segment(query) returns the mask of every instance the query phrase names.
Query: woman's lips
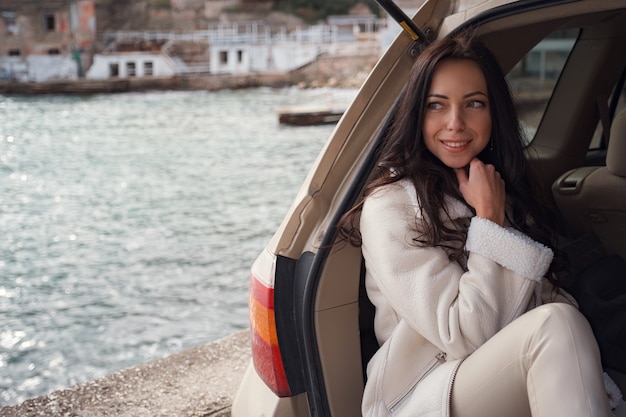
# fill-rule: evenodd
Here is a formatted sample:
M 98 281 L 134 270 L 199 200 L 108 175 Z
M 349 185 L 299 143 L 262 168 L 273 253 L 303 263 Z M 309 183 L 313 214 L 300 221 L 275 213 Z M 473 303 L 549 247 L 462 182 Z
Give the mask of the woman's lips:
M 469 140 L 439 140 L 439 142 L 447 148 L 451 150 L 458 151 L 465 149 L 467 146 L 471 141 Z

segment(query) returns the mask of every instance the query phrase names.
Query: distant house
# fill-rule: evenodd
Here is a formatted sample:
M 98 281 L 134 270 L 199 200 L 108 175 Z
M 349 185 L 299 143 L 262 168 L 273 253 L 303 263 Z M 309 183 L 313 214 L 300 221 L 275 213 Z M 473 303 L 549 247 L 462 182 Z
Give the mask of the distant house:
M 124 36 L 124 41 L 111 41 L 108 47 L 100 53 L 94 55 L 92 65 L 86 73 L 86 78 L 99 80 L 118 78 L 172 77 L 177 73 L 176 62 L 164 52 L 164 40 L 149 40 Z
M 160 53 L 156 53 L 136 51 L 137 52 L 126 52 L 107 54 L 98 54 L 94 56 L 94 62 L 86 74 L 86 78 L 101 80 L 115 78 L 129 78 L 136 77 L 140 78 L 149 77 L 167 77 L 176 75 L 176 66 L 168 57 Z
M 75 79 L 83 76 L 84 69 L 90 65 L 96 35 L 95 0 L 41 0 L 37 1 L 21 0 L 0 0 L 0 78 L 16 81 L 43 81 L 55 79 Z

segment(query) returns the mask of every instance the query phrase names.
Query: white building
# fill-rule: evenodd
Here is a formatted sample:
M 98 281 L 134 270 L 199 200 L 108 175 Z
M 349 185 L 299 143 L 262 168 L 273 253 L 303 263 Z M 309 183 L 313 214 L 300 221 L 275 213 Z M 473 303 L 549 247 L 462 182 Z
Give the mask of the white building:
M 61 55 L 30 55 L 25 57 L 15 56 L 0 57 L 0 79 L 6 79 L 21 82 L 41 82 L 56 79 L 78 79 L 78 68 L 75 60 L 70 57 Z
M 297 45 L 292 42 L 283 42 L 264 45 L 223 45 L 215 46 L 210 49 L 210 74 L 242 74 L 256 72 L 265 72 L 270 71 L 287 72 L 303 66 L 315 60 L 324 49 L 322 45 Z
M 86 78 L 98 80 L 113 78 L 148 77 L 163 77 L 174 76 L 177 72 L 175 63 L 168 57 L 162 53 L 146 52 L 118 52 L 120 53 L 102 54 L 96 54 L 92 65 L 86 74 Z

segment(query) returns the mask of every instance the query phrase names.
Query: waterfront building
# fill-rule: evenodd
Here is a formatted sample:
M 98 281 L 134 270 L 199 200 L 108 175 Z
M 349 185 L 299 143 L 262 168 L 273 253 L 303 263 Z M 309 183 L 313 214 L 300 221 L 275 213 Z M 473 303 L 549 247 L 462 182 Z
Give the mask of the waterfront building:
M 91 63 L 91 55 L 96 37 L 95 0 L 0 0 L 0 80 L 13 81 L 43 81 L 56 78 L 75 79 L 83 75 L 85 70 Z

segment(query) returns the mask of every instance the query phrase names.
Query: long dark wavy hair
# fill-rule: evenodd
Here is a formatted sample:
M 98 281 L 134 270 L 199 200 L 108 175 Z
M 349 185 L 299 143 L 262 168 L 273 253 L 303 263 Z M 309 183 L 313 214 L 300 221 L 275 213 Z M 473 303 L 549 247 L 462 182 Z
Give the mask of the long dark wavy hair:
M 440 246 L 452 252 L 451 258 L 459 259 L 463 255 L 467 234 L 467 227 L 458 227 L 448 214 L 444 199 L 447 195 L 464 202 L 454 171 L 445 165 L 427 149 L 422 132 L 426 102 L 434 72 L 442 61 L 451 59 L 470 60 L 479 65 L 486 80 L 492 124 L 490 143 L 477 157 L 485 163 L 494 165 L 506 184 L 507 200 L 506 216 L 510 225 L 537 241 L 554 249 L 556 236 L 552 226 L 556 224 L 556 215 L 542 197 L 542 193 L 526 159 L 524 137 L 512 96 L 508 84 L 496 58 L 482 42 L 470 34 L 464 33 L 437 41 L 425 48 L 414 63 L 404 92 L 380 149 L 373 179 L 364 190 L 365 197 L 381 186 L 408 178 L 414 185 L 423 216 L 420 225 L 421 237 L 414 242 L 422 246 Z M 363 205 L 362 201 L 345 214 L 339 224 L 339 236 L 355 245 L 360 245 L 360 234 L 354 224 Z M 562 269 L 563 263 L 554 261 L 550 272 Z M 548 277 L 557 284 L 553 277 Z

